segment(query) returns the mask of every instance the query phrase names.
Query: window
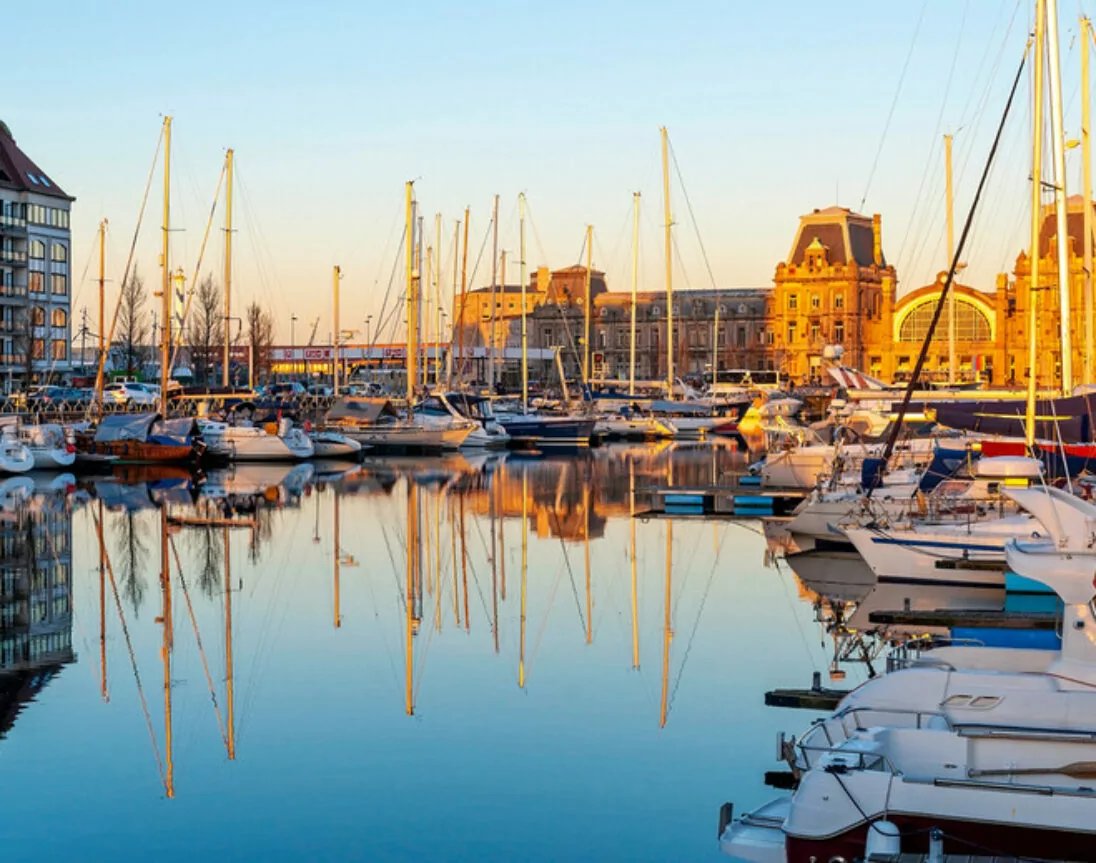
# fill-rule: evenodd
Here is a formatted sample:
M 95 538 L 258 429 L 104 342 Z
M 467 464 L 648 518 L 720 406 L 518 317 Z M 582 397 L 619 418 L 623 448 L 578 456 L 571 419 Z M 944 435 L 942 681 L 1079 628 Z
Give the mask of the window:
M 743 349 L 746 345 L 746 327 L 738 327 L 736 338 L 736 346 Z
M 48 224 L 47 220 L 48 216 L 46 207 L 35 204 L 28 204 L 26 209 L 27 211 L 27 221 L 34 224 L 44 225 Z
M 660 315 L 660 306 L 655 305 L 650 308 L 650 316 L 657 319 Z
M 28 172 L 27 175 L 28 178 L 33 185 L 39 185 L 38 179 L 32 174 Z
M 40 327 L 45 325 L 45 312 L 43 308 L 39 306 L 34 306 L 31 311 L 31 320 L 32 326 Z
M 67 324 L 67 314 L 65 310 L 60 308 L 52 309 L 51 316 L 51 323 L 53 327 L 65 327 Z
M 717 332 L 717 347 L 725 347 L 728 342 L 728 334 L 727 330 L 720 328 Z
M 843 293 L 839 293 L 835 294 L 833 300 L 833 308 L 836 310 L 842 310 L 844 307 L 844 297 Z
M 962 296 L 956 296 L 956 336 L 958 341 L 989 341 L 991 337 L 991 328 L 988 318 L 978 307 Z M 899 342 L 923 342 L 930 322 L 935 311 L 936 298 L 929 298 L 910 311 L 902 321 L 899 332 Z M 946 303 L 933 336 L 933 344 L 948 338 L 950 315 L 950 303 Z
M 598 347 L 603 349 L 607 347 L 607 333 L 605 329 L 600 329 L 597 335 L 597 339 Z
M 60 243 L 54 243 L 51 245 L 50 254 L 51 260 L 55 262 L 65 262 L 68 260 L 67 247 Z
M 627 347 L 629 342 L 629 334 L 627 330 L 621 329 L 617 333 L 617 347 L 622 348 Z
M 28 290 L 32 293 L 45 293 L 44 278 L 44 273 L 32 271 L 28 273 Z
M 44 242 L 37 240 L 33 240 L 28 245 L 28 257 L 35 260 L 44 260 L 46 251 Z
M 810 338 L 812 342 L 818 342 L 821 338 L 821 331 L 819 321 L 812 321 L 810 325 Z
M 63 339 L 53 339 L 51 347 L 51 356 L 53 360 L 63 360 L 67 359 L 67 341 Z
M 34 339 L 32 343 L 32 359 L 39 360 L 44 359 L 45 351 L 45 343 L 43 339 Z
M 789 322 L 787 326 L 787 342 L 790 343 L 794 342 L 797 334 L 797 326 L 796 322 Z
M 798 295 L 793 293 L 788 295 L 787 300 L 787 309 L 790 311 L 794 311 L 798 309 Z
M 53 273 L 51 276 L 51 293 L 55 295 L 67 295 L 67 275 L 60 273 Z
M 542 331 L 543 347 L 549 347 L 553 344 L 552 331 L 551 327 L 545 327 Z
M 836 321 L 833 326 L 833 341 L 838 344 L 843 344 L 844 340 L 844 325 L 843 321 Z
M 49 223 L 52 227 L 64 229 L 68 229 L 69 225 L 69 212 L 66 210 L 51 208 L 49 210 Z
M 821 304 L 819 295 L 812 293 L 810 296 L 810 307 L 812 310 L 816 310 L 820 309 Z

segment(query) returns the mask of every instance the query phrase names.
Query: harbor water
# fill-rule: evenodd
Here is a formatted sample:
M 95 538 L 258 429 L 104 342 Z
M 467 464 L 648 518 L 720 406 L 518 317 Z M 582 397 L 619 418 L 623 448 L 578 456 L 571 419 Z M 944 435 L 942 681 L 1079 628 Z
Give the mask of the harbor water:
M 136 849 L 159 860 L 669 860 L 717 859 L 717 809 L 727 799 L 740 811 L 771 798 L 763 772 L 776 769 L 776 731 L 800 731 L 813 716 L 763 706 L 766 689 L 809 685 L 812 671 L 825 671 L 832 652 L 808 596 L 787 567 L 769 556 L 760 521 L 642 515 L 658 505 L 655 487 L 714 485 L 745 469 L 745 457 L 719 443 L 609 446 L 569 455 L 459 455 L 436 459 L 372 458 L 354 465 L 242 466 L 195 479 L 181 472 L 84 478 L 22 477 L 3 490 L 3 655 L 0 662 L 0 754 L 6 859 L 125 859 Z

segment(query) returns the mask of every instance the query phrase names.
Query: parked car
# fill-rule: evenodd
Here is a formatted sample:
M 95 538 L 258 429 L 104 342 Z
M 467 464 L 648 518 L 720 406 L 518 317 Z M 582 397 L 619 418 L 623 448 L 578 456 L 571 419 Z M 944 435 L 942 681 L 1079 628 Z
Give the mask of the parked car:
M 266 394 L 270 399 L 285 400 L 294 399 L 306 395 L 307 391 L 302 383 L 294 381 L 292 382 L 284 382 L 272 384 L 267 388 Z
M 158 400 L 158 395 L 153 393 L 143 385 L 131 382 L 115 382 L 104 387 L 103 394 L 104 402 L 112 402 L 120 404 L 143 406 L 154 406 Z
M 31 388 L 26 394 L 22 406 L 28 410 L 41 410 L 56 405 L 64 400 L 68 389 L 64 387 L 53 385 L 44 385 Z
M 313 384 L 306 389 L 309 396 L 324 397 L 331 396 L 333 393 L 332 386 L 321 384 Z

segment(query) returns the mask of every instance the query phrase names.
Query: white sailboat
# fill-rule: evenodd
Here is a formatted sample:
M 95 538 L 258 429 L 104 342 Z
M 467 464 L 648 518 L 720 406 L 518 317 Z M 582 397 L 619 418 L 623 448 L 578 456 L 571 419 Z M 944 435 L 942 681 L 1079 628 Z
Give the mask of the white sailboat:
M 231 461 L 296 461 L 311 458 L 315 453 L 313 441 L 303 430 L 294 426 L 291 420 L 284 418 L 278 422 L 265 424 L 261 427 L 245 424 L 232 425 L 203 418 L 197 421 L 209 455 Z

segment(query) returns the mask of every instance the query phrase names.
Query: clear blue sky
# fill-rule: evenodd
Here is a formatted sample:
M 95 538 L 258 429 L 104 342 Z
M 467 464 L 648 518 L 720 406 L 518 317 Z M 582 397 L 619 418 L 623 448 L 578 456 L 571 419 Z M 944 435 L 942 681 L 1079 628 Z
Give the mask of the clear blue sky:
M 516 193 L 526 191 L 532 213 L 527 260 L 559 268 L 578 261 L 586 223 L 595 225 L 594 259 L 618 290 L 629 286 L 631 192 L 643 192 L 642 282 L 653 289 L 662 285 L 659 125 L 667 125 L 711 267 L 710 277 L 676 176 L 673 206 L 682 260 L 675 275 L 679 287 L 770 285 L 774 265 L 787 254 L 800 214 L 835 203 L 883 215 L 885 249 L 907 291 L 944 269 L 942 133 L 956 130 L 957 218 L 961 224 L 1030 25 L 1029 0 L 845 0 L 838 2 L 695 0 L 686 3 L 604 2 L 503 3 L 195 2 L 184 4 L 134 2 L 27 4 L 18 13 L 19 27 L 37 47 L 7 56 L 10 87 L 0 113 L 23 148 L 77 200 L 73 220 L 76 279 L 87 261 L 99 217 L 111 219 L 111 275 L 120 276 L 163 113 L 175 116 L 174 215 L 173 257 L 191 273 L 225 147 L 234 147 L 238 163 L 236 284 L 241 303 L 255 296 L 275 308 L 281 340 L 289 341 L 289 313 L 298 314 L 297 341 L 317 315 L 323 340 L 331 327 L 330 272 L 336 262 L 344 268 L 343 325 L 352 327 L 381 307 L 398 246 L 404 181 L 414 178 L 431 235 L 434 212 L 445 216 L 444 257 L 449 261 L 451 228 L 466 204 L 472 208 L 471 259 L 485 236 L 492 195 L 501 194 L 501 245 L 517 251 Z M 1030 94 L 1025 79 L 982 216 L 974 228 L 966 282 L 990 289 L 995 273 L 1010 267 L 1026 236 Z M 1092 0 L 1061 3 L 1067 134 L 1079 133 L 1077 11 L 1092 12 Z M 138 249 L 146 281 L 157 280 L 158 184 Z M 219 229 L 204 269 L 222 267 Z M 1070 153 L 1070 179 L 1079 174 L 1079 151 Z M 94 303 L 89 281 L 75 304 Z M 490 278 L 486 255 L 474 281 Z

